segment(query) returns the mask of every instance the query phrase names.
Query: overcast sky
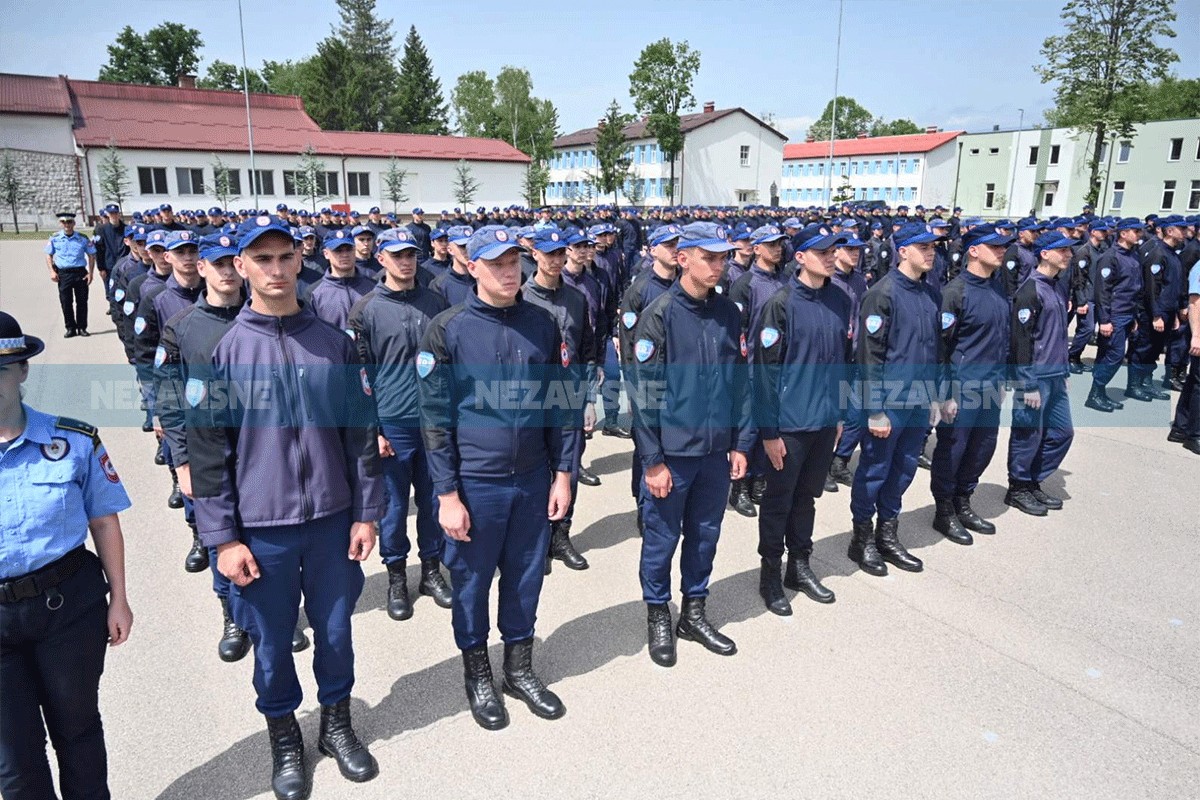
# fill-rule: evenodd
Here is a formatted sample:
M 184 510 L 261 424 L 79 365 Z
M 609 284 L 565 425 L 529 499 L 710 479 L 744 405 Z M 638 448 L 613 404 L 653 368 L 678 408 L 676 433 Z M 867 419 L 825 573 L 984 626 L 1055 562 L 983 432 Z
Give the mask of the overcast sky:
M 425 42 L 447 101 L 458 74 L 477 68 L 492 74 L 509 64 L 529 69 L 537 96 L 550 98 L 558 107 L 562 133 L 593 125 L 613 97 L 629 112 L 628 75 L 642 47 L 659 38 L 685 39 L 703 54 L 694 90 L 698 105 L 712 99 L 719 107 L 742 106 L 752 113 L 772 112 L 781 131 L 797 140 L 833 94 L 838 0 L 612 0 L 569 3 L 529 0 L 514 3 L 466 2 L 413 3 L 379 0 L 379 14 L 393 19 L 398 44 L 413 23 Z M 974 130 L 1017 126 L 1023 107 L 1025 124 L 1037 121 L 1054 100 L 1051 87 L 1042 85 L 1033 71 L 1043 38 L 1060 30 L 1060 0 L 845 0 L 839 94 L 852 96 L 877 116 L 910 118 L 919 125 Z M 199 30 L 204 41 L 200 74 L 213 59 L 241 63 L 236 0 L 128 0 L 120 3 L 69 5 L 53 9 L 34 2 L 7 3 L 0 33 L 0 71 L 94 79 L 107 58 L 106 47 L 126 23 L 143 32 L 164 21 L 179 21 Z M 247 61 L 254 68 L 264 60 L 298 59 L 310 55 L 338 17 L 333 0 L 244 1 Z M 1181 57 L 1174 70 L 1179 77 L 1200 77 L 1200 0 L 1176 0 L 1178 37 L 1171 42 Z

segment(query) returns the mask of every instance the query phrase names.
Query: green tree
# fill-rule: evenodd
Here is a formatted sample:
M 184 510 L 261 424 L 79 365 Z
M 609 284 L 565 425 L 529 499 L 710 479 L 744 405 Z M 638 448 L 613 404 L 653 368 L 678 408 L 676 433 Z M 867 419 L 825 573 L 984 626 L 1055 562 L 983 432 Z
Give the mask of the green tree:
M 0 158 L 0 200 L 9 207 L 12 215 L 14 231 L 20 233 L 17 215 L 19 205 L 28 202 L 32 195 L 25 185 L 25 179 L 15 159 L 9 151 L 5 150 Z
M 326 167 L 324 162 L 318 158 L 312 145 L 306 146 L 302 152 L 295 176 L 294 188 L 297 195 L 305 198 L 310 202 L 311 210 L 315 212 L 318 202 L 327 198 Z
M 1145 91 L 1146 121 L 1178 119 L 1188 119 L 1200 117 L 1200 79 L 1180 79 L 1170 76 L 1147 87 Z
M 527 204 L 531 207 L 536 207 L 544 203 L 544 191 L 549 182 L 549 168 L 543 163 L 531 161 L 523 180 L 522 189 L 522 194 Z
M 181 75 L 195 75 L 200 62 L 199 50 L 204 46 L 199 31 L 174 22 L 166 22 L 149 30 L 145 37 L 148 46 L 160 75 L 166 85 L 176 85 Z
M 311 57 L 297 62 L 286 60 L 281 62 L 269 60 L 264 61 L 261 71 L 261 75 L 265 83 L 267 92 L 277 94 L 306 96 L 315 57 Z
M 834 109 L 835 101 L 831 100 L 826 105 L 820 117 L 808 128 L 807 135 L 818 141 L 830 139 L 832 135 L 838 138 L 853 138 L 861 132 L 869 133 L 875 121 L 873 114 L 851 97 L 839 96 L 836 99 L 836 125 L 834 125 Z
M 100 69 L 98 77 L 100 81 L 158 85 L 163 82 L 153 58 L 150 48 L 143 36 L 139 34 L 127 24 L 120 32 L 113 43 L 107 46 L 108 60 Z
M 502 139 L 528 155 L 535 161 L 547 161 L 552 153 L 552 143 L 558 132 L 557 111 L 552 101 L 532 96 L 532 81 L 527 70 L 505 66 L 493 81 L 484 71 L 471 71 L 460 76 L 451 95 L 458 130 L 462 135 Z
M 210 165 L 213 172 L 213 183 L 207 187 L 210 194 L 218 200 L 222 208 L 228 208 L 233 200 L 237 199 L 240 195 L 234 191 L 232 170 L 222 160 L 218 155 L 214 154 Z
M 425 47 L 414 26 L 410 26 L 403 48 L 394 101 L 390 111 L 392 123 L 391 129 L 401 132 L 444 135 L 449 134 L 448 109 L 443 97 L 440 81 L 434 76 L 431 60 Z
M 630 205 L 639 207 L 643 205 L 645 197 L 645 186 L 643 181 L 636 175 L 631 172 L 626 180 L 624 192 Z
M 488 137 L 499 126 L 495 114 L 495 83 L 483 70 L 475 70 L 460 75 L 451 94 L 451 105 L 453 109 L 458 132 L 464 136 L 475 137 Z
M 1087 203 L 1096 203 L 1100 190 L 1101 151 L 1110 134 L 1128 137 L 1133 134 L 1134 125 L 1147 120 L 1146 86 L 1152 81 L 1165 81 L 1170 65 L 1179 59 L 1174 50 L 1160 45 L 1156 40 L 1173 38 L 1176 15 L 1171 0 L 1068 0 L 1061 12 L 1066 32 L 1045 38 L 1041 50 L 1044 63 L 1033 68 L 1044 83 L 1056 83 L 1057 122 L 1091 136 Z
M 106 148 L 105 155 L 97 163 L 98 179 L 98 186 L 102 199 L 123 206 L 125 200 L 129 195 L 130 190 L 129 171 L 122 161 L 118 150 L 114 142 L 110 141 Z
M 675 44 L 667 37 L 645 47 L 635 62 L 633 71 L 630 75 L 630 92 L 637 113 L 647 117 L 647 132 L 655 138 L 670 166 L 669 198 L 674 203 L 675 179 L 675 159 L 685 144 L 680 121 L 680 111 L 695 107 L 692 85 L 700 66 L 700 52 L 690 48 L 686 40 Z
M 480 187 L 479 181 L 474 178 L 472 169 L 467 161 L 460 159 L 455 166 L 455 175 L 452 187 L 453 196 L 458 204 L 464 208 L 472 202 Z
M 264 93 L 269 91 L 268 85 L 262 76 L 256 71 L 252 69 L 245 70 L 233 64 L 219 60 L 215 60 L 208 66 L 205 76 L 197 80 L 197 86 L 201 88 L 243 91 L 243 71 L 250 92 Z
M 619 192 L 626 182 L 632 162 L 623 128 L 633 120 L 632 116 L 621 112 L 619 103 L 613 98 L 598 126 L 595 147 L 596 158 L 599 165 L 599 172 L 595 175 L 598 188 L 603 194 L 612 193 L 614 204 L 619 204 Z
M 345 42 L 332 36 L 317 44 L 317 53 L 308 69 L 302 95 L 306 111 L 321 128 L 328 130 L 378 130 L 378 127 L 363 128 L 365 110 L 371 102 L 366 96 L 369 87 L 360 79 L 361 66 Z
M 921 134 L 925 131 L 909 119 L 904 118 L 888 121 L 881 117 L 873 122 L 869 131 L 871 137 Z
M 409 199 L 405 189 L 405 184 L 409 173 L 400 166 L 398 158 L 392 157 L 389 161 L 387 169 L 383 174 L 384 197 L 392 202 L 394 214 L 398 211 L 398 206 Z

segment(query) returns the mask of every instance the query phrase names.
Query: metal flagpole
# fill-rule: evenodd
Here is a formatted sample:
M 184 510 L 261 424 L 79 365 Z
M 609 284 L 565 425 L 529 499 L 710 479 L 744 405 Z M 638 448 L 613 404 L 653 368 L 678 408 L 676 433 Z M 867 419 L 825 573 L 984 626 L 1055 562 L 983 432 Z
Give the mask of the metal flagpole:
M 844 6 L 844 0 L 839 0 L 839 10 L 835 65 L 834 97 L 832 102 L 831 129 L 829 147 L 829 152 L 826 170 L 825 193 L 824 204 L 831 203 L 831 189 L 835 139 L 837 134 L 836 121 L 840 66 L 840 53 L 842 34 L 842 25 Z
M 259 189 L 255 164 L 254 142 L 252 125 L 250 100 L 248 86 L 248 71 L 247 67 L 244 31 L 244 25 L 242 15 L 242 1 L 238 0 L 239 32 L 240 32 L 243 67 L 243 89 L 245 102 L 250 164 L 250 181 L 254 197 L 254 204 L 257 209 L 259 205 Z

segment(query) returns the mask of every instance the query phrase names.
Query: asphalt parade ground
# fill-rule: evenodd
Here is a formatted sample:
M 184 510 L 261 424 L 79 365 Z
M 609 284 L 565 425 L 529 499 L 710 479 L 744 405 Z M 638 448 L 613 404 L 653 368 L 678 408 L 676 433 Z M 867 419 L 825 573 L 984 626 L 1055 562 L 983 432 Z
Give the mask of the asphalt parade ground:
M 767 612 L 758 595 L 757 522 L 727 511 L 708 600 L 709 616 L 739 647 L 726 659 L 683 640 L 675 668 L 657 668 L 646 654 L 646 620 L 638 580 L 639 541 L 629 484 L 630 442 L 596 435 L 584 457 L 604 484 L 580 489 L 572 537 L 592 567 L 573 573 L 557 562 L 541 596 L 534 663 L 568 708 L 563 720 L 542 721 L 508 698 L 511 725 L 498 733 L 478 728 L 468 710 L 448 612 L 414 592 L 420 565 L 409 559 L 415 615 L 401 623 L 385 615 L 387 576 L 373 553 L 354 619 L 357 682 L 352 707 L 356 728 L 381 764 L 378 779 L 350 785 L 316 749 L 318 714 L 311 648 L 295 657 L 306 697 L 299 713 L 317 798 L 388 798 L 441 795 L 459 798 L 708 798 L 789 796 L 835 798 L 1180 798 L 1200 796 L 1200 525 L 1196 504 L 1200 459 L 1165 439 L 1174 398 L 1103 416 L 1083 407 L 1089 375 L 1070 381 L 1076 436 L 1062 469 L 1044 488 L 1067 499 L 1065 509 L 1034 519 L 1004 505 L 1007 410 L 996 455 L 974 499 L 975 508 L 999 530 L 964 548 L 933 532 L 929 473 L 921 470 L 905 498 L 899 536 L 925 563 L 924 573 L 868 577 L 845 557 L 851 526 L 848 488 L 818 499 L 813 569 L 838 598 L 826 607 L 789 592 L 795 615 L 782 619 Z M 100 383 L 132 380 L 97 281 L 91 293 L 91 338 L 65 340 L 54 285 L 48 280 L 40 242 L 0 242 L 0 306 L 48 346 L 33 363 L 25 397 L 33 407 L 96 423 L 134 504 L 122 517 L 134 624 L 129 642 L 109 652 L 100 692 L 114 799 L 233 800 L 270 797 L 268 737 L 251 686 L 252 657 L 227 665 L 216 658 L 222 619 L 209 576 L 182 570 L 190 539 L 180 511 L 168 510 L 169 474 L 153 464 L 154 442 L 136 411 L 114 409 L 122 394 Z M 501 672 L 493 603 L 493 666 Z M 1124 387 L 1123 371 L 1109 388 Z

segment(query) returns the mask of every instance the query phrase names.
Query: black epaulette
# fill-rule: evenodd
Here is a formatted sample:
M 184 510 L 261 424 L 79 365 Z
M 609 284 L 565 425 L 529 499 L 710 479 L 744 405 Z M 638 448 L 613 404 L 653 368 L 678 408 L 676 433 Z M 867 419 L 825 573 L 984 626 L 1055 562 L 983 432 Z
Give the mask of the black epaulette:
M 101 443 L 97 428 L 85 422 L 65 417 L 57 417 L 55 423 L 55 428 L 77 432 L 88 436 L 92 439 L 94 447 L 99 447 Z

